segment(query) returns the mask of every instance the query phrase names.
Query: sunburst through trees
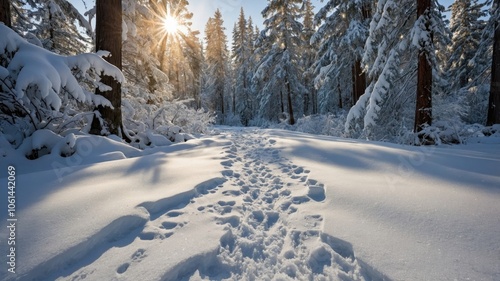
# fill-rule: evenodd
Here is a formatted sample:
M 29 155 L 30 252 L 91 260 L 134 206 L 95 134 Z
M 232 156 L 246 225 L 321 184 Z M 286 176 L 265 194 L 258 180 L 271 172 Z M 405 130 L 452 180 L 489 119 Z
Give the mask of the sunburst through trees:
M 201 69 L 201 60 L 202 50 L 200 41 L 197 37 L 200 32 L 191 30 L 192 20 L 193 14 L 188 9 L 189 2 L 185 0 L 159 0 L 150 2 L 152 18 L 149 23 L 156 39 L 155 53 L 160 65 L 160 69 L 167 74 L 170 83 L 173 87 L 173 98 L 180 100 L 193 100 L 198 108 L 199 106 L 199 85 Z
M 164 19 L 163 17 L 163 28 L 167 34 L 174 34 L 178 32 L 180 27 L 177 21 L 177 19 L 170 15 L 166 15 Z
M 180 37 L 185 36 L 188 31 L 187 27 L 188 23 L 179 15 L 178 9 L 172 8 L 173 4 L 168 1 L 159 1 L 153 5 L 153 10 L 151 11 L 153 16 L 151 23 L 154 27 L 154 31 L 160 39 L 159 41 L 160 43 L 165 40 L 174 40 Z

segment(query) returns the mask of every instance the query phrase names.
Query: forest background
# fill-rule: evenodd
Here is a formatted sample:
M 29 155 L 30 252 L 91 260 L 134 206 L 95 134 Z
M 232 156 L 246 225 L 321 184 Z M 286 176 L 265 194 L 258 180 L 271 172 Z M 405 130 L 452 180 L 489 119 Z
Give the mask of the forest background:
M 459 0 L 455 1 L 373 1 L 311 0 L 267 1 L 263 6 L 261 23 L 254 23 L 256 4 L 247 13 L 243 7 L 250 5 L 243 1 L 221 1 L 220 7 L 203 2 L 216 10 L 206 21 L 203 34 L 194 27 L 196 14 L 205 15 L 207 11 L 198 0 L 191 6 L 187 0 L 133 1 L 129 0 L 106 2 L 50 0 L 30 1 L 3 1 L 1 15 L 11 28 L 2 30 L 1 54 L 2 105 L 0 109 L 3 141 L 16 149 L 37 131 L 45 130 L 64 137 L 73 132 L 114 135 L 139 148 L 187 140 L 194 134 L 207 132 L 211 124 L 286 128 L 311 133 L 413 144 L 464 143 L 472 136 L 497 134 L 499 95 L 495 58 L 498 51 L 498 1 Z M 55 72 L 27 72 L 30 63 L 51 67 Z M 228 22 L 222 12 L 239 10 L 237 19 Z M 108 65 L 99 65 L 101 56 L 122 72 Z M 26 57 L 46 57 L 36 64 Z M 93 56 L 81 55 L 101 50 Z M 25 56 L 24 49 L 29 49 L 31 56 Z M 56 67 L 63 62 L 66 68 Z

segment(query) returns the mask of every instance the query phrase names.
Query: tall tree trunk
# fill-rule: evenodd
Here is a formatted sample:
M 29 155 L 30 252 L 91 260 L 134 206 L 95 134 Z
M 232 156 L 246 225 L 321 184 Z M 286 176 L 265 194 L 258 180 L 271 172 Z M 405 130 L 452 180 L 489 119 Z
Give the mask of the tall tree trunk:
M 49 35 L 51 46 L 50 44 L 50 49 L 53 51 L 57 50 L 56 49 L 55 37 L 55 33 L 53 19 L 52 10 L 51 12 L 49 8 Z
M 342 95 L 340 83 L 340 81 L 339 79 L 337 84 L 338 96 L 338 105 L 340 109 L 343 109 L 343 104 Z
M 366 75 L 361 65 L 361 58 L 357 58 L 353 66 L 353 106 L 364 93 L 366 89 L 367 85 L 366 79 Z M 361 11 L 364 19 L 367 20 L 371 18 L 371 4 L 364 4 Z
M 415 117 L 414 132 L 419 132 L 423 129 L 425 125 L 431 125 L 432 121 L 432 68 L 430 64 L 427 51 L 423 47 L 420 51 L 418 65 L 417 99 Z M 431 0 L 417 0 L 417 9 L 418 17 L 423 16 L 426 12 L 430 12 L 431 6 Z M 430 26 L 429 20 L 424 24 L 428 30 Z M 432 34 L 431 39 L 432 41 Z
M 312 93 L 308 92 L 304 94 L 303 107 L 303 111 L 304 115 L 310 115 L 310 104 L 311 100 L 310 96 L 311 94 Z
M 500 124 L 500 26 L 499 21 L 495 23 L 494 39 L 493 52 L 493 56 L 491 74 L 491 80 L 489 102 L 488 110 L 487 125 L 490 126 L 494 124 Z M 500 0 L 495 0 L 494 4 L 496 8 L 495 12 L 500 14 Z
M 285 109 L 284 109 L 283 94 L 283 90 L 280 89 L 280 102 L 281 112 L 280 112 L 281 114 L 284 113 Z
M 360 59 L 356 59 L 355 63 L 353 66 L 353 104 L 355 104 L 364 93 L 366 89 L 366 76 L 361 66 L 361 61 Z
M 104 58 L 110 63 L 122 70 L 122 5 L 121 0 L 96 0 L 96 51 L 103 50 L 109 51 L 112 55 Z M 112 90 L 103 92 L 96 90 L 96 94 L 104 95 L 112 104 L 113 108 L 99 106 L 98 110 L 109 127 L 109 133 L 121 136 L 122 119 L 121 108 L 121 85 L 113 78 L 109 76 L 103 76 L 101 82 L 107 85 L 111 86 Z M 92 123 L 91 133 L 96 134 L 102 134 L 102 127 L 96 117 Z
M 224 87 L 222 83 L 221 83 L 222 85 L 219 84 L 218 89 L 219 96 L 220 100 L 220 104 L 221 112 L 224 116 L 225 112 L 225 108 L 224 97 Z
M 372 14 L 371 3 L 365 3 L 362 7 L 362 12 L 364 19 L 368 19 L 372 17 Z
M 290 83 L 287 76 L 285 79 L 285 83 L 287 87 L 287 98 L 288 104 L 289 120 L 289 124 L 294 126 L 295 122 L 293 110 L 293 106 L 292 99 L 291 94 L 292 96 Z
M 317 95 L 317 91 L 313 86 L 312 93 L 312 106 L 313 114 L 318 114 L 318 104 Z
M 233 115 L 236 115 L 236 91 L 234 88 L 232 91 L 232 111 Z M 245 87 L 243 87 L 244 92 L 245 91 Z
M 11 28 L 12 26 L 11 21 L 10 2 L 9 0 L 0 0 L 0 22 L 3 22 L 7 27 Z

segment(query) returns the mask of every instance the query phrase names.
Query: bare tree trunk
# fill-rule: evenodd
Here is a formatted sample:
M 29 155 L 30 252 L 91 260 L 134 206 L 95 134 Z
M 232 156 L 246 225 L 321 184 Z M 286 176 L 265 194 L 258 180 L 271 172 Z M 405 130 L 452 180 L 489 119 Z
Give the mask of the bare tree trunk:
M 292 96 L 290 84 L 288 77 L 285 78 L 285 83 L 287 87 L 287 99 L 288 103 L 289 119 L 289 124 L 294 126 L 295 122 L 293 110 L 293 106 L 292 99 L 291 94 Z
M 417 98 L 415 117 L 414 132 L 419 132 L 423 129 L 425 125 L 431 125 L 432 121 L 432 68 L 429 61 L 428 54 L 425 50 L 420 50 L 418 66 Z M 431 5 L 431 0 L 417 0 L 417 12 L 419 17 L 430 11 Z M 430 24 L 428 20 L 426 23 L 426 28 L 430 28 Z
M 355 104 L 364 93 L 366 89 L 366 76 L 361 66 L 361 60 L 359 59 L 358 58 L 353 66 L 353 104 Z
M 361 66 L 361 58 L 357 58 L 353 66 L 353 106 L 364 93 L 366 89 L 367 85 L 366 79 L 366 75 L 364 71 Z M 365 20 L 371 18 L 371 9 L 370 4 L 365 4 L 362 8 L 362 13 Z
M 236 95 L 234 91 L 233 90 L 232 97 L 232 111 L 233 115 L 236 115 Z
M 317 91 L 314 87 L 312 90 L 312 106 L 313 114 L 318 114 L 318 106 Z
M 341 89 L 340 82 L 339 80 L 337 84 L 338 96 L 338 105 L 340 109 L 343 109 L 343 105 L 342 94 Z
M 488 110 L 487 125 L 490 126 L 494 124 L 500 124 L 500 25 L 497 21 L 495 24 L 494 39 L 493 52 L 493 56 L 491 74 L 491 80 L 489 102 Z M 495 0 L 496 13 L 500 13 L 500 0 Z
M 283 90 L 280 90 L 280 104 L 281 110 L 280 115 L 282 112 L 283 114 L 285 110 L 284 109 L 283 94 Z
M 96 51 L 103 50 L 109 51 L 112 55 L 104 58 L 110 63 L 122 70 L 122 5 L 121 0 L 96 0 Z M 96 94 L 104 95 L 112 104 L 113 108 L 99 106 L 98 110 L 109 127 L 109 133 L 121 136 L 122 119 L 121 108 L 121 85 L 113 78 L 109 76 L 103 76 L 101 81 L 105 84 L 111 86 L 112 90 L 103 92 L 96 90 Z M 96 134 L 102 134 L 102 128 L 96 117 L 94 118 L 91 129 L 91 133 Z
M 12 27 L 11 18 L 10 5 L 10 1 L 8 0 L 0 0 L 0 22 L 3 22 L 6 26 L 10 28 Z
M 55 33 L 53 19 L 52 10 L 51 12 L 49 8 L 49 31 L 50 45 L 50 49 L 53 51 L 57 50 L 56 49 L 55 37 Z
M 224 116 L 225 112 L 225 108 L 224 93 L 224 85 L 219 85 L 218 87 L 218 91 L 220 99 L 220 104 L 221 112 Z

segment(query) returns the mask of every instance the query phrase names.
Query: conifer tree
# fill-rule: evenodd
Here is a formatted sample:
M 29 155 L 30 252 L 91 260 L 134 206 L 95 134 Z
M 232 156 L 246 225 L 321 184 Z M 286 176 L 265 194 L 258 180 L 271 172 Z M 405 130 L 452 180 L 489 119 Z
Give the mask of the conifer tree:
M 495 0 L 493 4 L 492 11 L 491 19 L 494 23 L 493 48 L 493 54 L 491 72 L 491 78 L 490 93 L 488 109 L 487 125 L 500 124 L 500 22 L 499 24 L 500 16 L 500 0 Z
M 228 61 L 227 38 L 224 32 L 223 20 L 221 12 L 217 10 L 214 15 L 214 17 L 209 18 L 205 28 L 206 40 L 205 60 L 206 66 L 206 79 L 204 88 L 203 98 L 205 106 L 211 111 L 217 112 L 221 123 L 224 123 L 224 118 L 228 108 L 227 104 L 229 93 L 227 88 L 228 66 Z
M 452 55 L 448 57 L 447 70 L 453 90 L 465 87 L 473 78 L 472 76 L 474 72 L 471 62 L 479 45 L 482 31 L 484 28 L 484 21 L 480 18 L 485 15 L 482 10 L 485 3 L 478 3 L 478 0 L 456 0 L 450 7 L 451 11 L 450 28 L 452 33 L 451 44 L 448 49 L 448 53 Z
M 68 0 L 42 0 L 36 2 L 36 8 L 29 11 L 28 14 L 31 19 L 34 20 L 35 29 L 30 31 L 41 40 L 43 47 L 54 52 L 65 55 L 73 55 L 90 51 L 89 47 L 92 43 L 93 31 L 89 23 L 77 9 Z
M 242 7 L 240 15 L 233 32 L 233 38 L 232 57 L 235 75 L 234 86 L 235 106 L 236 113 L 240 116 L 242 124 L 248 125 L 253 116 L 252 115 L 253 108 L 252 99 L 254 98 L 251 93 L 252 60 L 253 30 L 251 19 L 247 20 Z
M 303 93 L 305 92 L 300 71 L 299 58 L 301 39 L 301 32 L 304 26 L 298 21 L 302 16 L 301 6 L 303 0 L 270 0 L 267 6 L 262 13 L 265 19 L 264 23 L 265 27 L 261 34 L 260 40 L 265 41 L 270 47 L 269 51 L 260 59 L 259 65 L 254 76 L 254 80 L 257 80 L 260 85 L 259 90 L 260 112 L 260 116 L 269 119 L 278 119 L 276 108 L 281 108 L 282 112 L 288 115 L 288 121 L 291 125 L 295 124 L 295 115 L 297 112 L 300 116 L 302 106 L 296 106 L 303 104 Z
M 435 57 L 435 44 L 446 41 L 447 32 L 441 14 L 443 7 L 433 0 L 425 5 L 420 5 L 422 16 L 417 17 L 417 2 L 413 0 L 398 1 L 392 0 L 377 1 L 370 24 L 369 34 L 364 48 L 363 61 L 366 67 L 366 72 L 371 82 L 354 107 L 350 109 L 346 122 L 346 135 L 355 136 L 361 134 L 371 139 L 381 139 L 388 135 L 398 134 L 394 130 L 400 130 L 403 121 L 405 127 L 415 127 L 417 132 L 426 122 L 429 126 L 430 118 L 429 96 L 420 96 L 421 100 L 425 99 L 425 102 L 415 108 L 415 103 L 410 103 L 407 94 L 412 89 L 416 89 L 418 83 L 429 93 L 432 85 L 428 85 L 429 80 L 423 79 L 427 84 L 423 84 L 417 81 L 417 71 L 419 60 L 424 64 L 423 60 L 429 63 L 430 69 L 426 68 L 424 72 L 438 78 L 440 74 Z M 417 111 L 424 114 L 418 116 L 418 120 L 413 119 Z M 415 120 L 412 124 L 406 120 Z M 382 123 L 386 126 L 376 126 Z
M 314 74 L 311 68 L 314 62 L 316 55 L 316 48 L 315 44 L 311 44 L 311 39 L 315 31 L 313 6 L 310 0 L 305 0 L 303 5 L 304 14 L 302 38 L 302 46 L 301 67 L 304 72 L 304 85 L 306 89 L 304 96 L 303 111 L 305 115 L 316 114 L 317 112 L 317 92 L 314 86 Z
M 364 54 L 364 48 L 369 32 L 369 25 L 371 18 L 371 12 L 374 7 L 373 1 L 364 0 L 360 1 L 336 0 L 330 0 L 325 5 L 315 16 L 315 23 L 322 23 L 311 40 L 319 45 L 318 59 L 313 66 L 316 77 L 316 86 L 320 88 L 320 102 L 323 111 L 329 111 L 333 104 L 337 103 L 339 107 L 357 102 L 366 89 L 366 74 L 361 62 Z M 346 87 L 349 83 L 352 87 Z

